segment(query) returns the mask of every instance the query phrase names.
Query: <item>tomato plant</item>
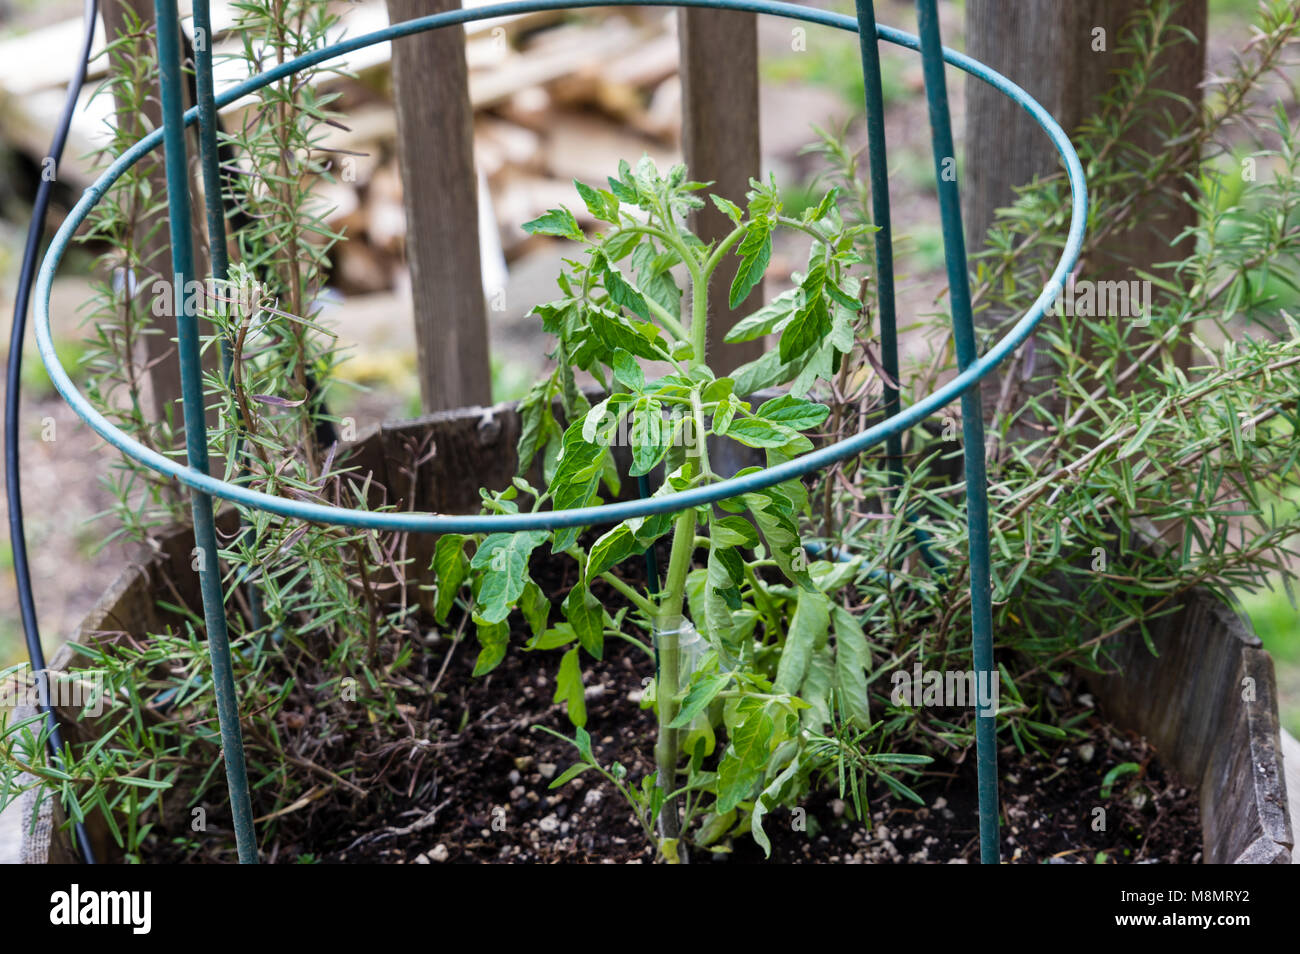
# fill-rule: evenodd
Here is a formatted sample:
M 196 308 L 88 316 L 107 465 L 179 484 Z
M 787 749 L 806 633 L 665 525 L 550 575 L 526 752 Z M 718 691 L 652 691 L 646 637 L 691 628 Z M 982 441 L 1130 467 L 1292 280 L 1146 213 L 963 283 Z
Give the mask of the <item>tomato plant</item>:
M 867 730 L 866 639 L 856 618 L 833 600 L 836 592 L 853 582 L 861 561 L 810 561 L 801 540 L 800 517 L 809 504 L 806 489 L 798 479 L 709 506 L 623 521 L 583 548 L 578 529 L 487 534 L 468 555 L 465 537 L 446 536 L 437 544 L 438 610 L 445 618 L 456 592 L 467 585 L 481 649 L 475 672 L 488 673 L 507 653 L 509 613 L 519 611 L 533 633 L 526 648 L 562 650 L 554 699 L 566 703 L 581 760 L 557 779 L 558 785 L 592 769 L 616 783 L 668 860 L 676 859 L 684 832 L 703 844 L 747 828 L 766 850 L 763 815 L 802 787 L 809 772 L 808 747 L 836 717 Z M 808 433 L 824 422 L 830 409 L 806 396 L 818 379 L 829 379 L 852 348 L 862 286 L 860 245 L 870 226 L 844 224 L 831 191 L 798 218 L 784 215 L 776 185 L 753 182 L 744 208 L 715 194 L 708 197 L 735 225 L 722 240 L 706 244 L 685 225 L 707 185 L 689 180 L 680 164 L 663 176 L 647 157 L 633 167 L 624 161 L 605 189 L 574 183 L 587 211 L 606 229 L 588 236 L 568 208 L 558 208 L 525 225 L 527 232 L 570 239 L 580 247 L 557 280 L 563 296 L 533 310 L 556 340 L 554 372 L 536 385 L 521 404 L 520 475 L 505 493 L 483 493 L 489 512 L 581 508 L 621 489 L 611 447 L 621 434 L 629 438 L 633 478 L 663 466 L 660 496 L 720 480 L 710 462 L 709 437 L 760 450 L 770 466 L 813 448 Z M 656 773 L 633 786 L 622 766 L 599 766 L 587 735 L 580 658 L 602 656 L 606 636 L 625 637 L 639 629 L 651 635 L 658 668 L 643 701 L 657 712 Z M 710 282 L 730 252 L 740 258 L 727 300 L 736 309 L 764 279 L 776 229 L 795 229 L 811 239 L 808 263 L 795 287 L 736 323 L 727 341 L 778 335 L 778 346 L 728 375 L 717 376 L 706 361 Z M 562 621 L 550 624 L 550 607 L 528 574 L 529 557 L 543 545 L 578 562 L 581 577 L 562 603 Z M 663 583 L 640 593 L 615 574 L 619 563 L 671 536 L 670 555 Z M 624 598 L 625 606 L 611 611 L 591 590 L 602 579 Z M 594 406 L 576 384 L 578 369 L 593 376 L 605 395 Z M 540 455 L 545 487 L 534 487 L 522 476 Z M 764 401 L 752 395 L 771 387 L 781 389 Z

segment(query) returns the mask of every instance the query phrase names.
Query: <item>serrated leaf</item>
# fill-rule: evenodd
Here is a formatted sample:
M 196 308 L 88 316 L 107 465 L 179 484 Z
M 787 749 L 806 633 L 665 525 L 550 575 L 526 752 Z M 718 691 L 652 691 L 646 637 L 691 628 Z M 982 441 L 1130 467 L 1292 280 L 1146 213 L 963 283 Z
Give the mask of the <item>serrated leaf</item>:
M 788 579 L 805 589 L 815 589 L 807 569 L 806 556 L 800 541 L 790 501 L 776 490 L 771 489 L 765 492 L 745 494 L 743 499 L 762 535 L 771 556 Z
M 549 535 L 544 531 L 523 531 L 514 533 L 498 533 L 489 535 L 478 548 L 471 562 L 472 568 L 484 571 L 477 595 L 477 614 L 486 623 L 497 623 L 503 621 L 521 596 L 528 581 L 528 559 L 532 551 Z
M 440 624 L 445 623 L 451 608 L 454 604 L 454 599 L 468 574 L 469 562 L 463 551 L 465 537 L 460 534 L 443 534 L 436 543 L 433 565 L 437 586 L 435 609 L 435 621 Z
M 740 225 L 743 218 L 742 210 L 734 203 L 715 194 L 710 194 L 710 198 L 717 209 L 729 218 L 735 225 Z
M 769 784 L 755 801 L 751 817 L 751 834 L 755 841 L 763 850 L 766 857 L 770 857 L 771 845 L 762 823 L 767 813 L 769 800 L 775 803 L 779 800 L 781 791 L 800 769 L 801 761 L 797 752 L 788 765 Z
M 582 435 L 583 420 L 577 420 L 566 429 L 550 486 L 553 493 L 553 505 L 555 509 L 574 509 L 588 505 L 594 499 L 603 471 L 607 451 L 604 447 L 585 441 Z M 558 529 L 552 544 L 552 552 L 563 552 L 577 539 L 577 528 Z
M 782 362 L 793 362 L 821 343 L 830 333 L 832 324 L 825 300 L 820 293 L 803 308 L 797 311 L 793 318 L 783 331 L 780 338 L 779 353 Z
M 590 549 L 585 580 L 589 582 L 600 573 L 621 562 L 641 549 L 631 531 L 626 524 L 619 524 L 596 540 Z
M 766 707 L 760 703 L 746 713 L 744 720 L 732 730 L 730 742 L 719 764 L 715 812 L 724 813 L 733 809 L 750 794 L 754 786 L 761 777 L 770 753 L 770 744 L 775 728 L 774 722 Z
M 785 383 L 796 373 L 795 367 L 782 361 L 778 349 L 773 349 L 766 352 L 760 357 L 737 368 L 731 375 L 735 383 L 735 392 L 740 395 L 750 395 L 762 390 Z
M 729 307 L 735 309 L 746 299 L 754 287 L 760 283 L 769 264 L 772 250 L 770 233 L 765 222 L 761 221 L 751 224 L 737 252 L 741 258 L 729 295 Z
M 599 339 L 611 352 L 621 349 L 639 357 L 651 360 L 662 360 L 663 356 L 658 348 L 623 318 L 604 308 L 593 306 L 586 313 L 589 324 Z
M 529 234 L 554 236 L 566 238 L 576 241 L 585 241 L 585 236 L 571 212 L 562 207 L 550 210 L 543 215 L 522 225 L 523 230 Z
M 509 637 L 509 626 L 504 622 L 493 623 L 478 621 L 476 625 L 476 635 L 480 648 L 472 675 L 476 677 L 484 675 L 497 667 L 504 658 L 507 650 Z
M 621 174 L 622 178 L 607 177 L 612 194 L 621 202 L 639 206 L 641 201 L 636 185 L 626 183 L 627 175 Z
M 713 700 L 717 695 L 731 680 L 731 675 L 723 673 L 714 673 L 695 679 L 688 690 L 682 702 L 682 707 L 668 727 L 673 728 L 687 728 L 695 719 Z
M 521 422 L 521 433 L 517 446 L 518 465 L 516 471 L 516 475 L 522 475 L 529 469 L 540 446 L 544 445 L 549 434 L 558 429 L 551 411 L 550 380 L 541 382 L 532 388 L 520 403 L 518 408 Z
M 801 590 L 798 596 L 798 602 L 790 623 L 773 686 L 777 691 L 796 695 L 807 674 L 814 648 L 819 640 L 823 640 L 827 635 L 830 619 L 830 604 L 825 594 L 815 590 Z
M 582 647 L 596 659 L 602 658 L 604 633 L 604 609 L 599 600 L 591 594 L 587 586 L 579 582 L 569 592 L 562 605 L 564 615 L 572 627 Z
M 798 300 L 798 289 L 792 289 L 782 293 L 761 308 L 736 322 L 727 333 L 724 340 L 729 343 L 744 342 L 760 338 L 773 333 L 785 322 L 793 316 Z
M 711 424 L 713 433 L 719 436 L 725 436 L 733 422 L 738 405 L 733 396 L 728 395 L 727 399 L 721 402 L 715 410 Z
M 761 405 L 755 413 L 758 417 L 786 426 L 798 432 L 821 425 L 830 414 L 830 408 L 826 405 L 787 395 L 782 395 Z
M 826 217 L 830 212 L 838 195 L 838 188 L 831 188 L 821 200 L 815 209 L 806 210 L 803 216 L 804 223 L 815 223 Z
M 549 618 L 550 602 L 537 584 L 530 579 L 526 584 L 519 603 L 519 607 L 532 632 L 534 638 L 541 636 L 547 628 Z
M 726 432 L 728 437 L 748 446 L 756 448 L 770 448 L 783 447 L 799 436 L 795 431 L 787 427 L 756 417 L 742 417 L 731 422 Z
M 723 517 L 715 517 L 711 520 L 709 532 L 712 544 L 721 547 L 752 547 L 758 544 L 758 533 L 750 522 L 740 515 L 730 515 Z
M 562 657 L 556 680 L 556 690 L 552 701 L 556 703 L 565 703 L 569 719 L 577 727 L 585 726 L 587 715 L 585 703 L 585 694 L 579 660 L 579 647 L 574 647 Z
M 611 366 L 616 380 L 631 391 L 639 394 L 645 390 L 645 379 L 643 371 L 631 354 L 622 349 L 617 349 L 614 353 Z
M 716 545 L 711 546 L 706 567 L 706 578 L 703 596 L 705 629 L 714 644 L 734 650 L 733 630 L 736 622 L 735 613 L 739 599 L 734 572 L 738 563 L 743 576 L 743 562 L 734 550 L 720 547 Z
M 629 310 L 644 320 L 648 320 L 651 314 L 643 294 L 626 281 L 616 267 L 604 262 L 602 274 L 604 287 L 614 303 Z
M 642 398 L 635 405 L 632 414 L 631 436 L 633 464 L 630 470 L 631 476 L 639 476 L 649 473 L 662 458 L 667 448 L 664 438 L 664 425 L 662 413 L 662 406 L 656 399 Z
M 566 621 L 562 621 L 554 627 L 546 629 L 540 636 L 536 636 L 528 642 L 526 649 L 534 651 L 539 650 L 550 650 L 565 646 L 575 641 L 577 637 L 571 625 Z
M 574 185 L 591 215 L 598 220 L 614 224 L 618 224 L 619 199 L 610 192 L 594 188 L 574 179 Z

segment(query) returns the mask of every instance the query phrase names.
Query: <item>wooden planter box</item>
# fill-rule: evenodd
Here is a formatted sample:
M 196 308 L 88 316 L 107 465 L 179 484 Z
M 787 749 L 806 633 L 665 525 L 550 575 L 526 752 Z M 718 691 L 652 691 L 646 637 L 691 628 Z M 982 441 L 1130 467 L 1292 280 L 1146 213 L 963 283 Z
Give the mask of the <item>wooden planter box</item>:
M 1138 635 L 1116 647 L 1123 674 L 1088 677 L 1109 720 L 1140 733 L 1153 743 L 1164 761 L 1199 791 L 1206 863 L 1290 863 L 1293 844 L 1286 789 L 1272 661 L 1243 621 L 1207 593 L 1196 592 L 1180 612 L 1160 619 L 1151 627 L 1160 658 L 1152 658 Z M 505 487 L 515 472 L 520 421 L 513 404 L 445 412 L 377 428 L 360 438 L 356 463 L 388 490 L 388 498 L 418 510 L 458 513 L 477 512 L 479 486 Z M 149 632 L 169 622 L 156 603 L 167 579 L 190 605 L 199 605 L 198 579 L 191 567 L 192 532 L 186 527 L 159 538 L 157 551 L 129 564 L 72 637 L 72 643 L 86 643 L 106 631 Z M 49 799 L 43 800 L 32 826 L 36 798 L 30 792 L 0 815 L 0 862 L 66 863 L 80 860 Z M 64 712 L 65 739 L 83 743 L 93 730 Z M 427 565 L 434 543 L 432 536 L 411 536 L 411 556 Z M 413 471 L 399 465 L 432 439 L 436 452 Z M 77 652 L 68 644 L 55 655 L 50 668 L 63 671 L 77 664 Z M 115 857 L 106 831 L 90 832 L 101 859 Z M 226 530 L 233 528 L 233 514 L 226 513 Z

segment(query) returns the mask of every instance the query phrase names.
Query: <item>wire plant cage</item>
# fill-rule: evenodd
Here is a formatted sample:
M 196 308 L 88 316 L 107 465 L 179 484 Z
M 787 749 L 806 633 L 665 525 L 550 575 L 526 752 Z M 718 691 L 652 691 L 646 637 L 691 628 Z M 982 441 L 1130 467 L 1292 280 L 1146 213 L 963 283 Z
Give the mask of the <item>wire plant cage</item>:
M 35 329 L 40 354 L 56 390 L 86 424 L 126 456 L 190 488 L 195 543 L 227 783 L 240 862 L 256 863 L 258 854 L 232 665 L 214 520 L 214 498 L 292 519 L 374 530 L 431 534 L 529 531 L 604 525 L 635 517 L 677 513 L 799 478 L 883 444 L 887 468 L 902 468 L 902 434 L 955 401 L 961 402 L 974 667 L 980 680 L 998 678 L 994 662 L 983 412 L 978 384 L 1029 338 L 1061 291 L 1080 254 L 1088 214 L 1084 169 L 1065 132 L 1046 110 L 1018 86 L 980 62 L 942 46 L 935 0 L 917 0 L 918 36 L 877 24 L 872 0 L 857 0 L 855 17 L 773 0 L 520 0 L 420 17 L 335 43 L 267 70 L 215 95 L 211 43 L 195 44 L 197 106 L 184 110 L 180 19 L 176 0 L 155 0 L 163 125 L 131 146 L 87 189 L 59 229 L 40 266 L 35 289 Z M 228 279 L 226 224 L 219 177 L 217 110 L 299 71 L 376 44 L 427 31 L 512 15 L 599 6 L 699 7 L 755 13 L 857 33 L 864 79 L 872 210 L 878 231 L 874 245 L 885 418 L 855 435 L 759 471 L 665 495 L 573 509 L 486 515 L 359 511 L 266 494 L 210 475 L 205 424 L 197 306 L 184 292 L 195 278 L 185 127 L 197 125 L 213 280 Z M 125 171 L 161 144 L 164 152 L 187 463 L 182 463 L 148 448 L 112 424 L 73 383 L 56 354 L 49 318 L 53 279 L 80 225 Z M 984 355 L 977 352 L 964 236 L 945 77 L 949 64 L 994 87 L 1030 114 L 1054 144 L 1068 173 L 1072 205 L 1068 236 L 1054 272 L 1032 306 Z M 899 363 L 880 52 L 881 42 L 920 52 L 930 119 L 958 373 L 944 385 L 904 406 L 898 380 Z M 979 705 L 975 714 L 981 862 L 999 862 L 996 715 Z M 194 27 L 211 37 L 209 2 L 194 0 Z M 222 371 L 231 374 L 229 353 L 225 353 Z

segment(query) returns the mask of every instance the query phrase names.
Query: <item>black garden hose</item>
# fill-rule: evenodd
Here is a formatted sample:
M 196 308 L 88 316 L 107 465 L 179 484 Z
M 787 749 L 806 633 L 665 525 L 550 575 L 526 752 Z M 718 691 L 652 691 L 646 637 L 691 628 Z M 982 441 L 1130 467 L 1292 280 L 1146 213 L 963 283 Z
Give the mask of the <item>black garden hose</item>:
M 7 365 L 4 434 L 7 504 L 13 563 L 21 617 L 29 659 L 37 683 L 39 711 L 46 717 L 51 758 L 57 766 L 61 758 L 62 744 L 60 730 L 49 700 L 49 683 L 32 592 L 22 512 L 19 458 L 19 419 L 22 355 L 28 305 L 55 176 L 47 177 L 43 175 L 37 191 L 17 285 Z M 65 145 L 79 93 L 85 81 L 98 11 L 98 0 L 85 0 L 85 30 L 81 55 L 69 85 L 64 106 L 49 152 L 56 172 Z M 84 825 L 78 821 L 74 825 L 78 844 L 85 863 L 94 865 L 95 857 Z

